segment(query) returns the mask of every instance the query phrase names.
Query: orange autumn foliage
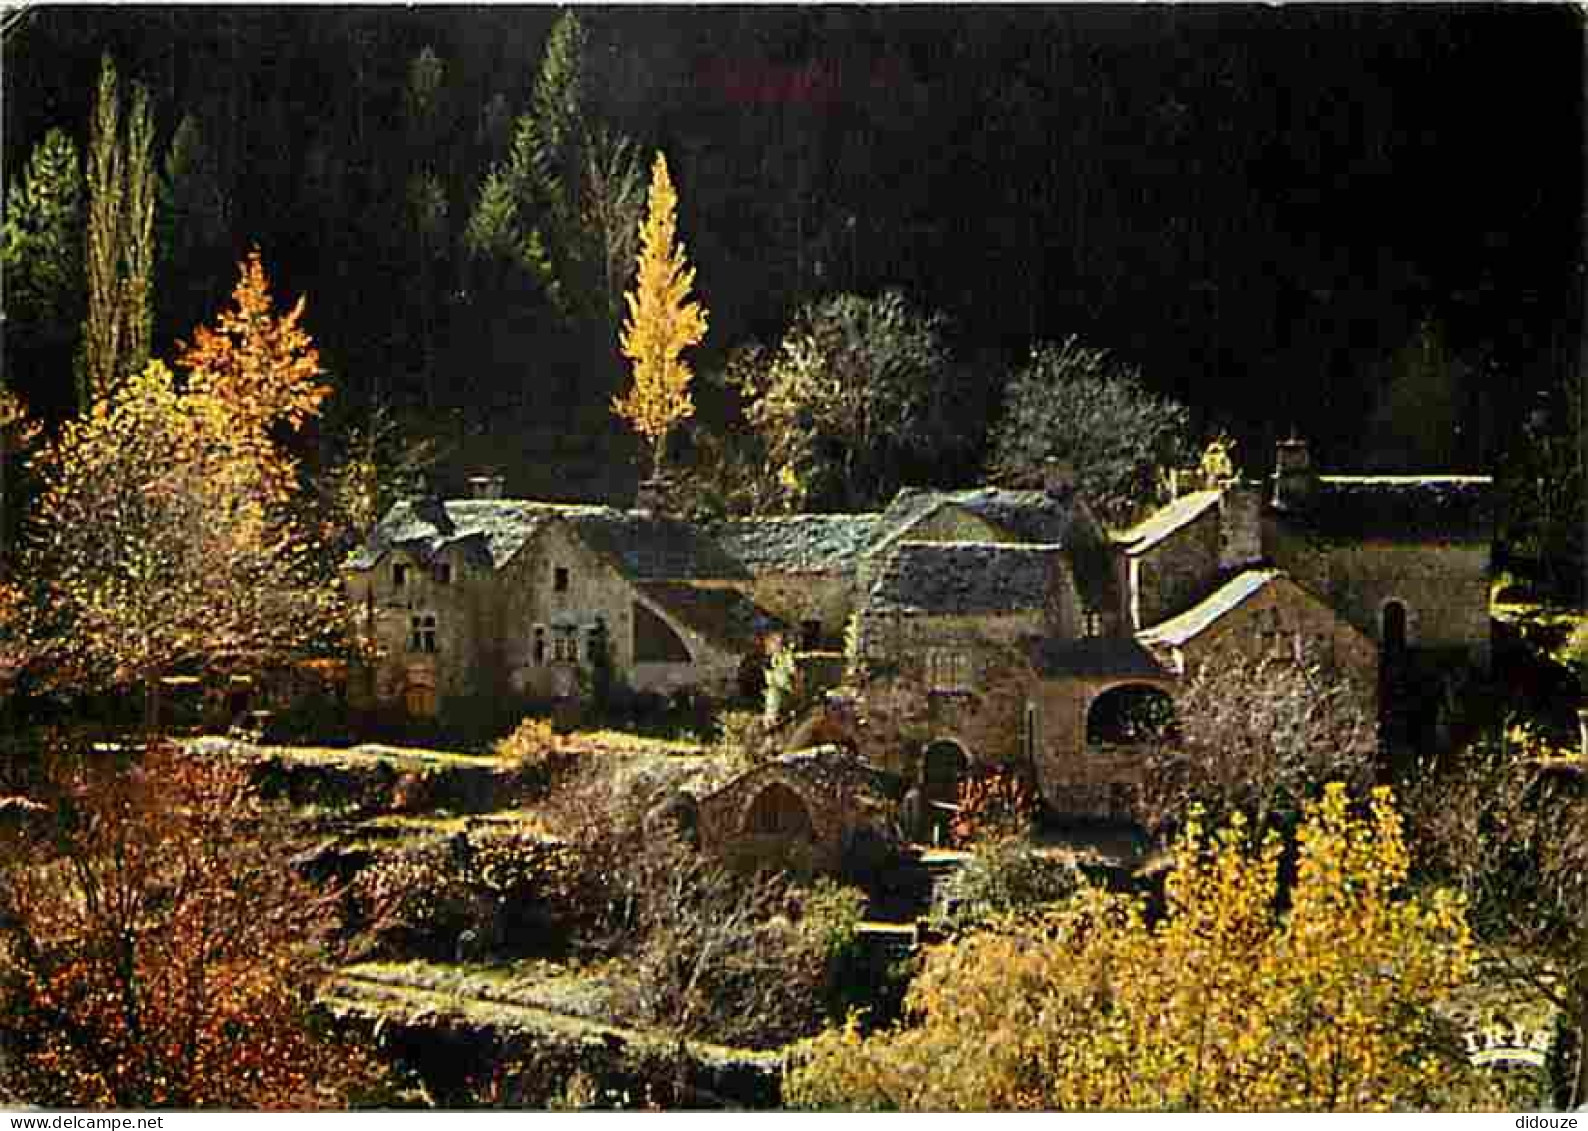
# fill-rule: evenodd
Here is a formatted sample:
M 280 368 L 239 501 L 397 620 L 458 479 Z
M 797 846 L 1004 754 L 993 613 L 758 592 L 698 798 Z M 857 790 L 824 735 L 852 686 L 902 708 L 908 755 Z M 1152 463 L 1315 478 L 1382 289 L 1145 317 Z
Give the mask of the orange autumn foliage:
M 214 327 L 196 327 L 192 342 L 180 344 L 177 365 L 188 373 L 188 392 L 214 397 L 225 406 L 239 438 L 255 452 L 268 482 L 278 491 L 289 491 L 294 467 L 276 441 L 281 432 L 294 433 L 316 414 L 331 388 L 317 380 L 323 373 L 317 347 L 301 324 L 306 302 L 301 296 L 285 315 L 277 312 L 259 250 L 255 248 L 239 266 L 239 278 L 232 294 L 232 305 L 217 314 Z
M 333 915 L 326 896 L 297 880 L 286 862 L 289 841 L 250 787 L 243 767 L 185 756 L 170 746 L 152 745 L 135 765 L 86 764 L 56 776 L 51 818 L 29 832 L 13 831 L 0 859 L 0 1090 L 28 1103 L 73 1107 L 302 1109 L 345 1107 L 383 1086 L 384 1072 L 363 1051 L 317 1034 L 305 1012 L 317 970 L 315 940 Z

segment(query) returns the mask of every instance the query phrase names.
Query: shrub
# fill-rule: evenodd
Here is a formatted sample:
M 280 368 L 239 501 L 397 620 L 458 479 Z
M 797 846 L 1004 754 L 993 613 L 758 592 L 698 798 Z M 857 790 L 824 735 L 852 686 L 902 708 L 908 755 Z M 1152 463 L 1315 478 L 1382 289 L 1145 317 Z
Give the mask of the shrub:
M 961 930 L 1003 915 L 1024 913 L 1068 899 L 1078 890 L 1083 879 L 1073 862 L 1041 854 L 1021 839 L 1006 836 L 983 845 L 936 893 L 931 914 L 932 922 L 941 929 Z
M 1367 813 L 1354 813 L 1343 786 L 1330 785 L 1321 801 L 1308 806 L 1295 839 L 1295 880 L 1283 911 L 1279 899 L 1280 836 L 1258 837 L 1239 815 L 1217 836 L 1190 822 L 1177 846 L 1165 917 L 1153 923 L 1140 900 L 1094 889 L 1029 923 L 1004 923 L 930 952 L 907 997 L 911 1023 L 865 1036 L 852 1024 L 804 1045 L 789 1067 L 784 1097 L 791 1105 L 924 1110 L 1402 1110 L 1495 1103 L 1436 1011 L 1474 974 L 1475 953 L 1460 901 L 1444 891 L 1409 898 L 1407 847 L 1386 790 L 1377 792 Z
M 373 952 L 395 956 L 416 955 L 443 960 L 459 957 L 461 939 L 474 956 L 541 951 L 563 942 L 578 915 L 576 873 L 570 850 L 559 842 L 511 831 L 487 831 L 472 840 L 463 832 L 444 842 L 431 842 L 380 861 L 358 873 L 352 888 L 358 922 Z
M 773 729 L 796 712 L 800 704 L 803 694 L 796 650 L 790 642 L 780 641 L 772 652 L 766 676 L 764 699 L 763 720 L 767 729 Z
M 351 885 L 357 921 L 376 953 L 395 956 L 417 955 L 437 959 L 452 958 L 457 937 L 464 931 L 478 928 L 480 918 L 474 897 L 448 844 L 429 844 L 386 858 L 360 871 Z
M 1007 770 L 994 769 L 961 782 L 958 793 L 958 812 L 949 828 L 954 844 L 962 846 L 977 842 L 1024 835 L 1032 827 L 1037 809 L 1036 795 L 1024 779 Z
M 746 764 L 755 764 L 761 761 L 767 737 L 767 730 L 763 716 L 753 711 L 739 710 L 725 710 L 718 714 L 715 721 L 716 735 L 716 748 L 733 761 Z
M 511 733 L 497 742 L 493 750 L 498 757 L 514 763 L 522 787 L 536 795 L 545 795 L 571 764 L 571 755 L 548 720 L 534 716 L 524 718 Z
M 627 1006 L 637 1020 L 691 1036 L 752 1048 L 776 1047 L 815 1032 L 850 1003 L 843 996 L 857 954 L 856 937 L 866 899 L 861 892 L 825 880 L 803 889 L 770 872 L 746 877 L 698 857 L 676 872 L 662 899 L 651 902 L 647 933 L 636 957 L 633 991 Z

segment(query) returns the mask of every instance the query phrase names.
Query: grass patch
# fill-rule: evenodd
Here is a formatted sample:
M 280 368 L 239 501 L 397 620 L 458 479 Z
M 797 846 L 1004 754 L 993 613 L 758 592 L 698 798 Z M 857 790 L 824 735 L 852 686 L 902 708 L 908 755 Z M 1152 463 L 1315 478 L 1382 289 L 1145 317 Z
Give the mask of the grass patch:
M 602 729 L 573 731 L 562 740 L 571 749 L 587 753 L 601 753 L 619 755 L 640 755 L 691 756 L 700 757 L 706 754 L 707 747 L 703 743 L 675 738 L 665 738 L 642 735 L 620 730 Z

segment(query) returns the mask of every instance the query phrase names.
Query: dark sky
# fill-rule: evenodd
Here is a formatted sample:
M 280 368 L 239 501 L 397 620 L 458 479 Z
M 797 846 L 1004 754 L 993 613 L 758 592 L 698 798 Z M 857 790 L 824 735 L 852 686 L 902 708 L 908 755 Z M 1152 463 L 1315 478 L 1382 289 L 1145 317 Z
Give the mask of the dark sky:
M 1581 323 L 1583 40 L 1579 14 L 1570 6 L 1080 6 L 585 8 L 589 112 L 643 145 L 667 150 L 683 199 L 681 221 L 713 319 L 706 364 L 751 337 L 774 337 L 799 302 L 836 289 L 903 288 L 916 302 L 945 311 L 973 378 L 993 389 L 1034 340 L 1077 334 L 1140 365 L 1149 382 L 1256 443 L 1299 425 L 1347 463 L 1386 377 L 1385 360 L 1427 322 L 1471 375 L 1462 394 L 1472 460 L 1491 456 L 1526 403 L 1573 368 Z M 62 125 L 83 141 L 96 58 L 106 48 L 154 90 L 163 144 L 184 113 L 201 121 L 225 207 L 223 235 L 166 257 L 160 328 L 169 341 L 225 295 L 232 255 L 258 242 L 285 290 L 310 294 L 313 327 L 349 388 L 418 396 L 418 323 L 432 328 L 429 364 L 458 397 L 480 405 L 527 381 L 545 381 L 545 405 L 606 397 L 578 368 L 611 346 L 562 333 L 519 291 L 480 292 L 456 250 L 419 272 L 403 215 L 404 183 L 417 163 L 436 170 L 447 188 L 453 249 L 483 172 L 504 154 L 499 109 L 522 111 L 554 8 L 39 8 L 4 45 L 4 167 L 9 180 L 48 125 Z M 446 62 L 445 130 L 421 143 L 403 125 L 407 64 L 427 44 Z M 11 360 L 46 401 L 54 370 L 37 358 Z

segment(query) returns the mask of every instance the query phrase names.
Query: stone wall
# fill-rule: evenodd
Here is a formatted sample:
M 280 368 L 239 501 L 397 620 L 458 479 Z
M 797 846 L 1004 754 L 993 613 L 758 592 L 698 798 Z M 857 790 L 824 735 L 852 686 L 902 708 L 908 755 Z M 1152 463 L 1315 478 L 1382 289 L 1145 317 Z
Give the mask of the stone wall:
M 1298 651 L 1326 665 L 1351 683 L 1370 737 L 1377 718 L 1378 647 L 1371 639 L 1317 598 L 1287 578 L 1277 578 L 1177 651 L 1172 663 L 1189 677 L 1203 669 L 1214 671 L 1258 659 L 1268 649 L 1294 655 Z
M 1023 760 L 1022 733 L 1025 705 L 1033 678 L 1023 642 L 1041 632 L 1041 613 L 1004 617 L 934 617 L 900 618 L 867 642 L 869 675 L 857 691 L 862 708 L 857 740 L 863 754 L 877 766 L 912 781 L 918 776 L 920 754 L 926 745 L 936 740 L 952 740 L 963 749 L 970 764 L 1018 764 Z M 957 689 L 934 688 L 930 667 L 934 654 L 962 657 L 963 667 Z
M 820 648 L 841 648 L 846 625 L 856 606 L 855 580 L 849 573 L 763 573 L 746 586 L 737 586 L 759 607 L 782 620 L 797 634 L 806 621 L 815 621 L 821 624 L 821 638 L 817 643 Z
M 500 681 L 485 652 L 493 636 L 494 609 L 499 600 L 495 577 L 453 549 L 424 564 L 413 555 L 394 549 L 374 569 L 345 574 L 360 629 L 372 632 L 379 653 L 372 686 L 377 704 L 400 703 L 409 683 L 423 682 L 434 688 L 438 701 L 500 689 Z M 413 648 L 414 618 L 434 617 L 434 651 Z M 446 565 L 451 577 L 445 584 L 438 580 L 436 566 Z M 404 570 L 403 586 L 394 584 L 398 566 Z
M 1212 581 L 1218 575 L 1225 548 L 1218 507 L 1214 506 L 1162 541 L 1132 558 L 1132 602 L 1141 628 L 1149 627 L 1192 606 L 1209 592 Z
M 1089 748 L 1086 741 L 1088 713 L 1098 697 L 1118 687 L 1145 686 L 1172 693 L 1170 680 L 1092 676 L 1077 676 L 1044 680 L 1031 686 L 1030 698 L 1035 711 L 1036 735 L 1036 780 L 1043 799 L 1056 812 L 1075 815 L 1116 816 L 1124 812 L 1125 791 L 1139 783 L 1146 764 L 1145 753 L 1127 748 Z
M 1263 492 L 1258 485 L 1233 484 L 1223 489 L 1218 506 L 1221 535 L 1220 567 L 1225 571 L 1233 571 L 1248 567 L 1262 561 L 1264 557 L 1262 526 Z
M 1407 612 L 1407 645 L 1415 651 L 1461 655 L 1482 670 L 1489 664 L 1490 628 L 1488 601 L 1490 554 L 1487 545 L 1455 543 L 1400 543 L 1380 541 L 1333 545 L 1308 539 L 1274 523 L 1266 536 L 1274 561 L 1376 642 L 1381 643 L 1384 609 L 1392 600 L 1402 602 Z

